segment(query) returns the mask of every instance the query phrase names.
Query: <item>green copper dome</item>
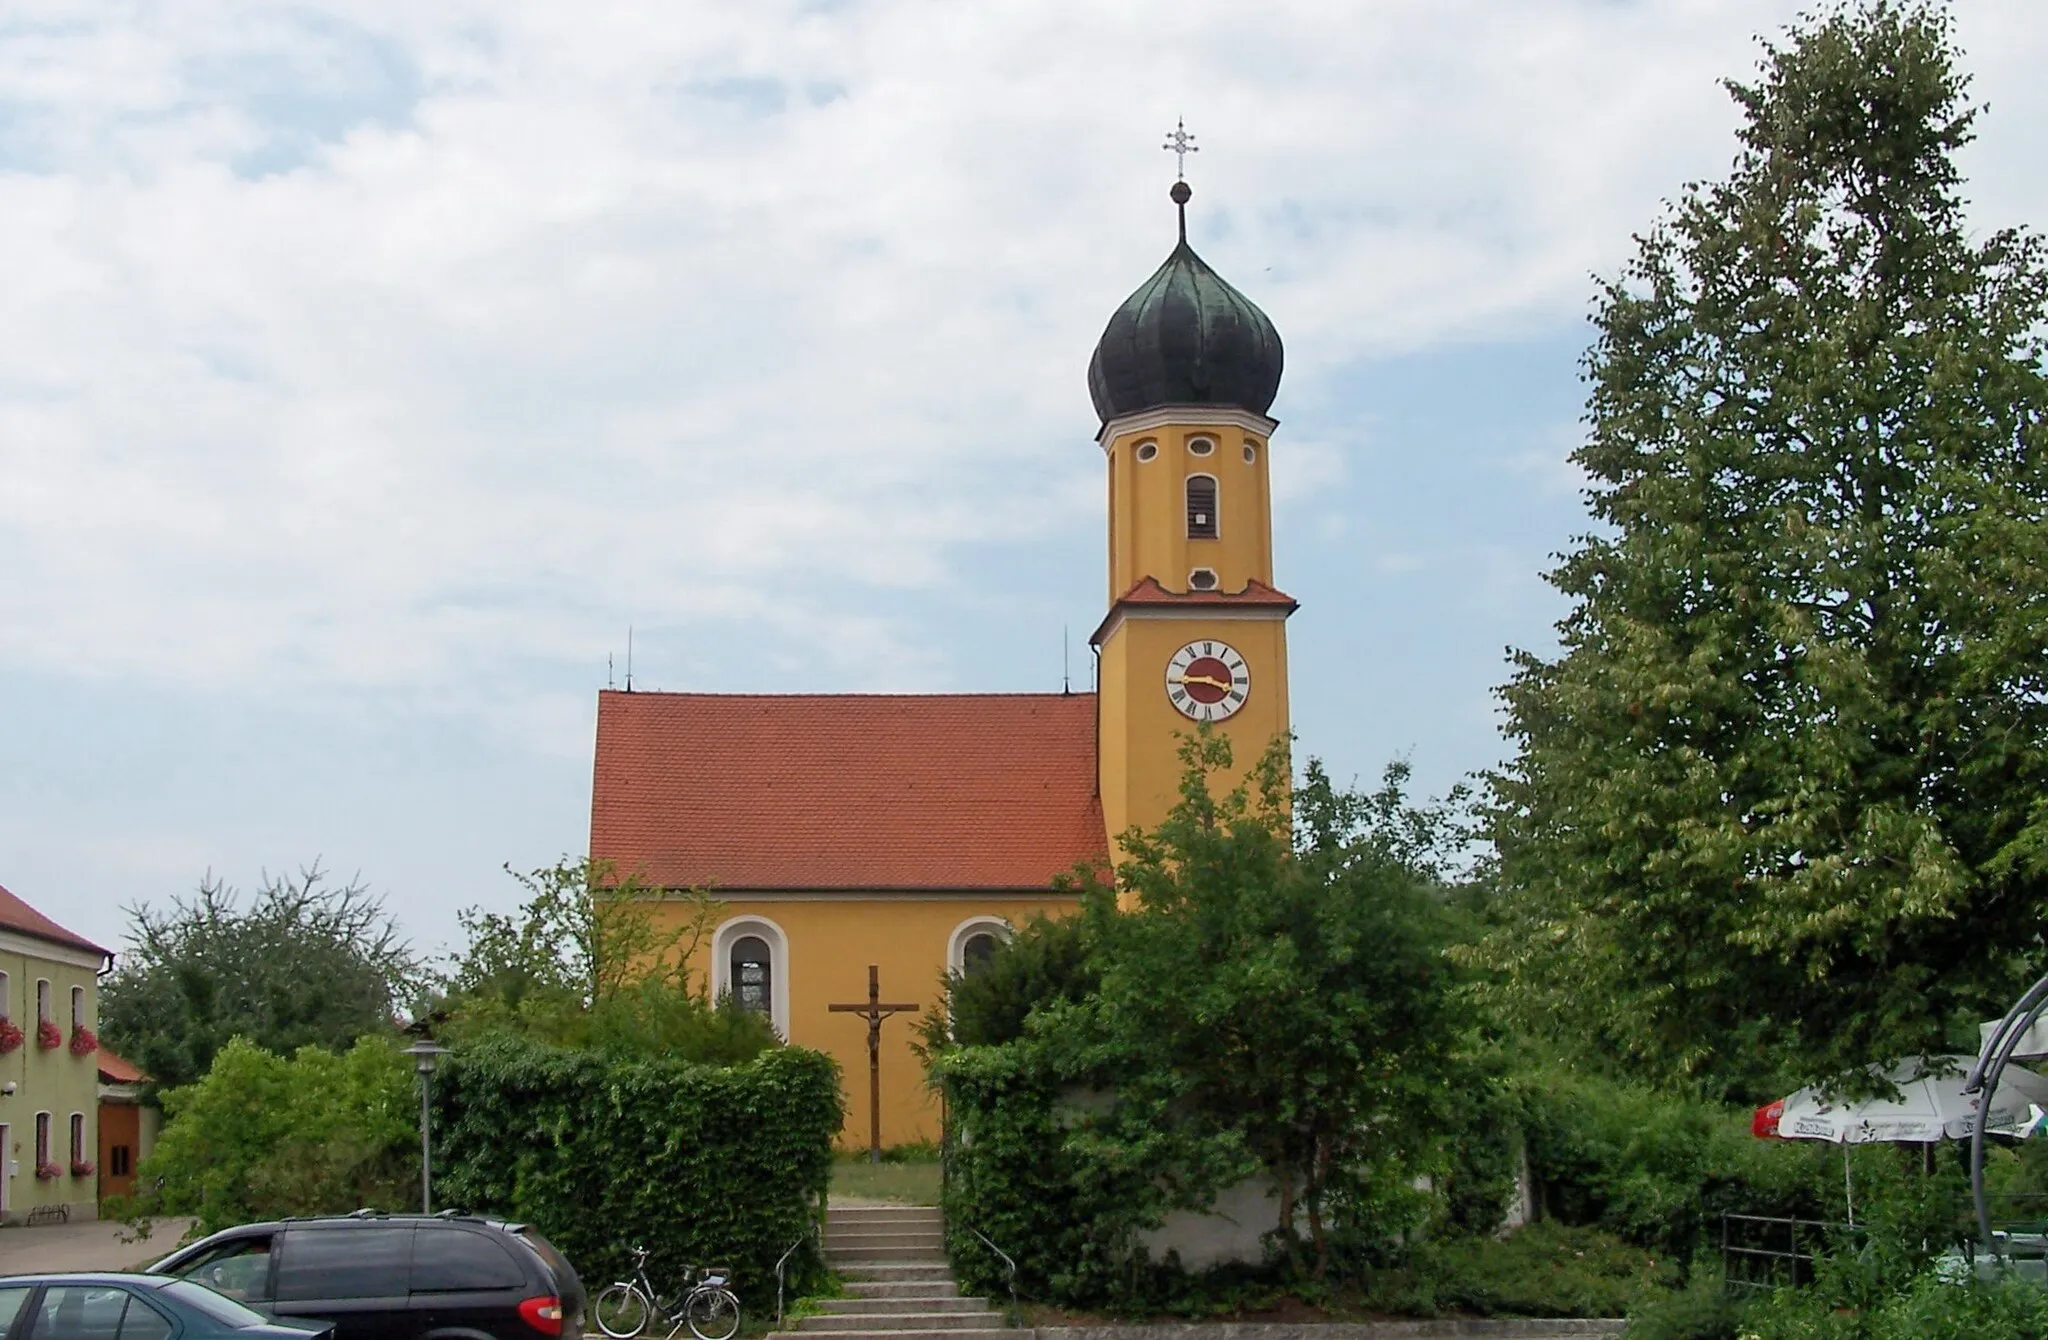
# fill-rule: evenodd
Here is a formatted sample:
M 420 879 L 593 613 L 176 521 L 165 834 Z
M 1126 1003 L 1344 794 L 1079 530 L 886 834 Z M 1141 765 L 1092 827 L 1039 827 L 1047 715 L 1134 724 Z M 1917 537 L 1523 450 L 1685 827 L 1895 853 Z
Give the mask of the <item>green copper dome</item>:
M 1203 262 L 1185 240 L 1186 185 L 1177 182 L 1173 198 L 1183 207 L 1180 242 L 1159 269 L 1118 308 L 1107 324 L 1091 359 L 1087 382 L 1101 421 L 1167 405 L 1229 405 L 1264 415 L 1276 396 L 1284 364 L 1280 335 L 1263 312 Z

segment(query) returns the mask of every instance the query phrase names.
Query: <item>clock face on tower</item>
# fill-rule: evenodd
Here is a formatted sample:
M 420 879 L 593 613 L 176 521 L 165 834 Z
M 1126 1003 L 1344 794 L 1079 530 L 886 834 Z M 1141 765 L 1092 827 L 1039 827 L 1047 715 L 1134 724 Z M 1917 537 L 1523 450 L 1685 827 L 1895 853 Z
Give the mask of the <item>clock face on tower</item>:
M 1228 644 L 1215 640 L 1199 640 L 1185 645 L 1170 658 L 1166 671 L 1166 691 L 1173 706 L 1188 718 L 1199 721 L 1219 721 L 1234 715 L 1245 703 L 1250 687 L 1249 669 L 1243 657 Z

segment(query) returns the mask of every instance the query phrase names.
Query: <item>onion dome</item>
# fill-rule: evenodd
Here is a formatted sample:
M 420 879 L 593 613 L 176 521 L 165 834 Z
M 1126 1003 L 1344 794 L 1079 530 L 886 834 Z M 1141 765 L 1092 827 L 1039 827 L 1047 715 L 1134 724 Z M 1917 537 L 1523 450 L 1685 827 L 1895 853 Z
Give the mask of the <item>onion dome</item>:
M 1202 261 L 1187 242 L 1185 206 L 1192 193 L 1185 182 L 1176 182 L 1171 196 L 1180 208 L 1180 242 L 1159 269 L 1120 306 L 1109 320 L 1090 361 L 1088 385 L 1097 414 L 1104 423 L 1122 416 L 1167 405 L 1228 405 L 1264 415 L 1276 396 L 1284 364 L 1280 336 L 1265 314 Z

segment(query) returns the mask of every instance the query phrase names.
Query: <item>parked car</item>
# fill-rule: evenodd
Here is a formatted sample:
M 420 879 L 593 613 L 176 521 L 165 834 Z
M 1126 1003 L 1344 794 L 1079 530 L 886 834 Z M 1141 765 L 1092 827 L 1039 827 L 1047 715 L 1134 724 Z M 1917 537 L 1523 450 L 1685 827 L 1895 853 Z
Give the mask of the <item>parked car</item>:
M 463 1215 L 390 1215 L 360 1212 L 350 1216 L 285 1220 L 226 1229 L 152 1264 L 151 1272 L 194 1280 L 282 1321 L 314 1320 L 334 1323 L 336 1340 L 581 1340 L 585 1292 L 573 1268 L 546 1239 L 526 1225 Z
M 282 1324 L 195 1282 L 154 1275 L 119 1273 L 67 1273 L 0 1277 L 0 1340 L 222 1340 L 332 1340 L 333 1326 L 323 1323 Z

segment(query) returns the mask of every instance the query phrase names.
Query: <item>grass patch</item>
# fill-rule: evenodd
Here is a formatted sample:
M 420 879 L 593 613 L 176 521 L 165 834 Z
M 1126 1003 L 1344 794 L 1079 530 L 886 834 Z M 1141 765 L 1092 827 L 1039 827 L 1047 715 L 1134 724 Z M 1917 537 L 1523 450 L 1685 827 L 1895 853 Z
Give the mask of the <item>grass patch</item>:
M 914 1205 L 937 1206 L 940 1202 L 941 1168 L 937 1161 L 888 1161 L 872 1165 L 864 1154 L 835 1158 L 831 1176 L 830 1195 L 833 1200 L 872 1200 Z

